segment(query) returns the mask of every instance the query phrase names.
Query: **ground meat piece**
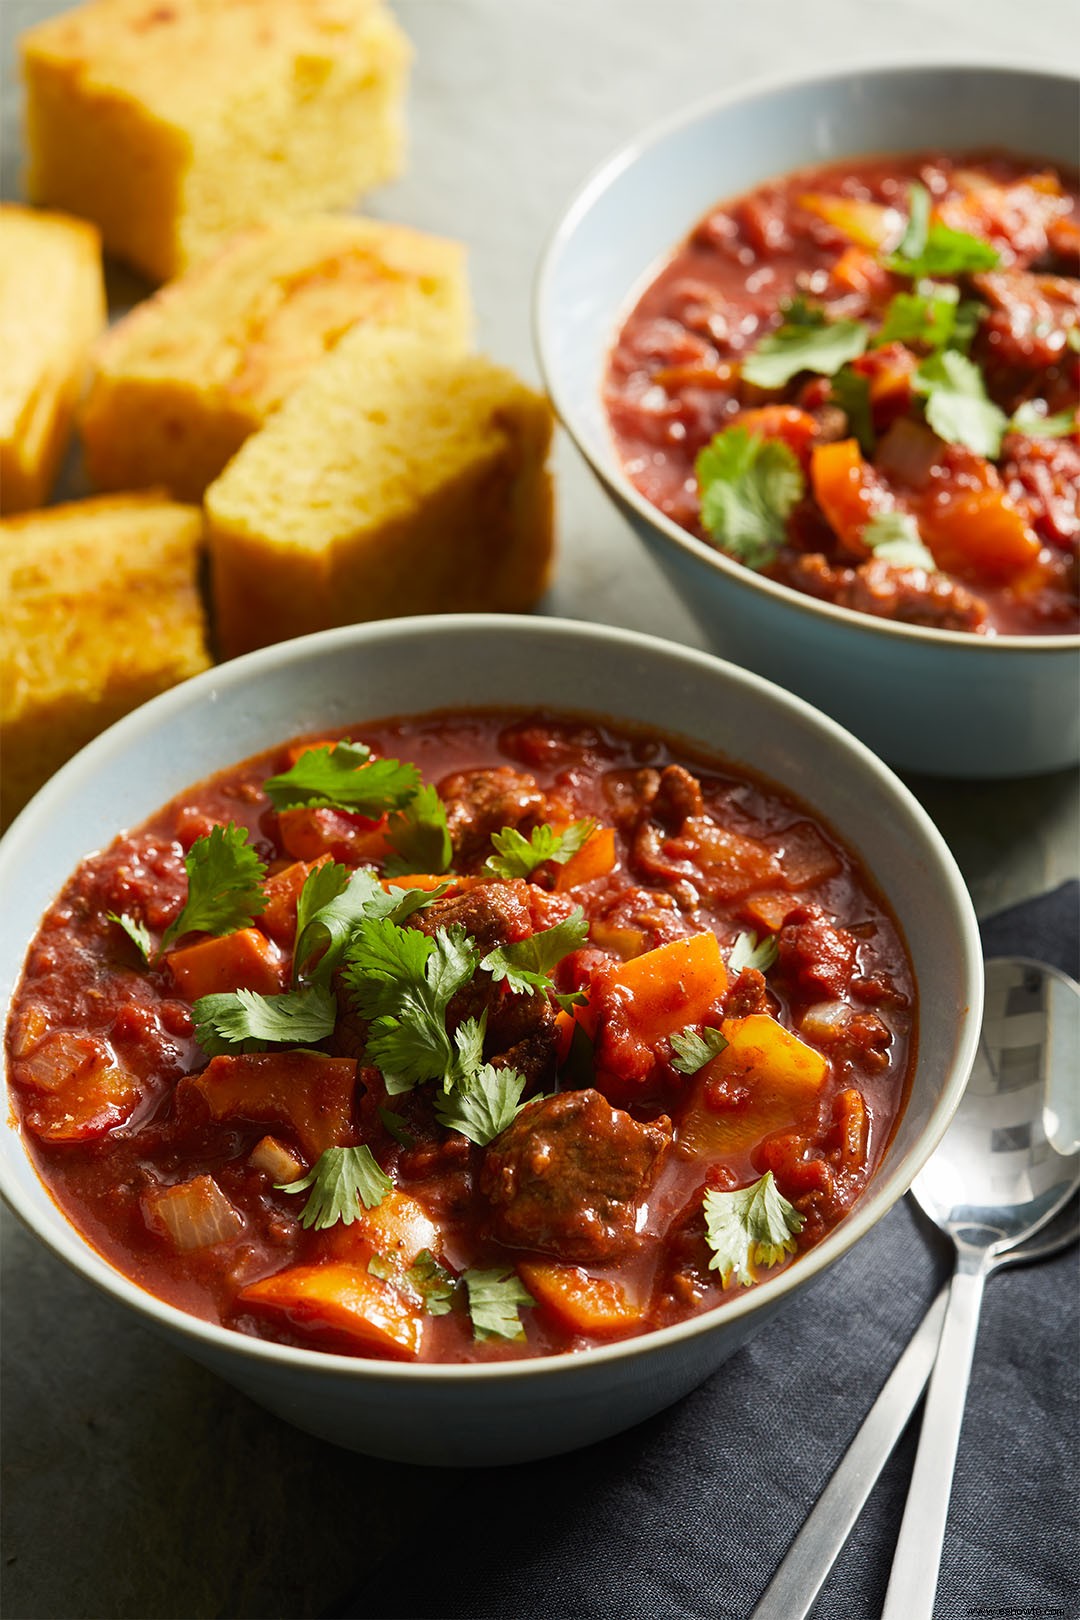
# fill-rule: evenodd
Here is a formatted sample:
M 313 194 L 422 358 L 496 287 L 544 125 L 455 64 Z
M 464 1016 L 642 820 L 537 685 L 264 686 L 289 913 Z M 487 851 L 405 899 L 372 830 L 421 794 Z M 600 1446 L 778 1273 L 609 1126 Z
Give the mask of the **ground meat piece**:
M 492 1231 L 507 1246 L 540 1250 L 570 1262 L 603 1262 L 625 1251 L 634 1244 L 636 1216 L 671 1140 L 672 1126 L 666 1116 L 644 1125 L 610 1104 L 591 1087 L 534 1100 L 486 1151 L 479 1185 L 492 1207 Z
M 668 765 L 661 772 L 655 796 L 650 807 L 650 816 L 670 832 L 678 834 L 687 818 L 703 815 L 704 809 L 700 783 L 690 772 L 680 765 Z
M 1041 439 L 1010 433 L 1003 442 L 1000 472 L 1008 494 L 1033 529 L 1044 539 L 1059 545 L 1067 545 L 1080 535 L 1080 445 L 1071 438 Z
M 894 620 L 939 628 L 978 632 L 984 629 L 988 614 L 987 606 L 965 587 L 944 575 L 913 567 L 899 568 L 875 558 L 855 568 L 831 565 L 823 555 L 811 554 L 790 558 L 776 576 L 801 591 L 836 605 Z
M 823 991 L 831 996 L 842 996 L 856 968 L 857 942 L 851 932 L 837 926 L 817 904 L 807 904 L 790 913 L 778 937 L 778 971 L 803 994 L 818 999 Z
M 744 967 L 730 985 L 724 999 L 724 1017 L 729 1018 L 738 1018 L 772 1010 L 765 979 L 759 970 Z
M 1080 284 L 1068 277 L 1038 274 L 1016 269 L 1002 269 L 972 276 L 973 286 L 992 308 L 980 328 L 976 358 L 983 357 L 994 364 L 1031 370 L 1049 367 L 1066 353 L 1068 327 L 1080 325 Z
M 548 808 L 544 795 L 531 775 L 518 772 L 507 765 L 495 768 L 450 774 L 439 783 L 438 790 L 446 809 L 448 827 L 454 850 L 454 865 L 459 870 L 468 870 L 480 866 L 492 852 L 491 835 L 508 827 L 516 828 L 526 835 L 547 818 Z

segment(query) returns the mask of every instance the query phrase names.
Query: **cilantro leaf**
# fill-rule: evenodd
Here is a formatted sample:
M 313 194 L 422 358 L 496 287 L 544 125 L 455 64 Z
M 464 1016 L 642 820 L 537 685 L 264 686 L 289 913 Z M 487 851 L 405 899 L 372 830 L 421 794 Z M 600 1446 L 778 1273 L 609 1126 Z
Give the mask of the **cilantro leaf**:
M 925 187 L 915 182 L 910 188 L 908 225 L 895 253 L 885 255 L 882 260 L 885 267 L 897 274 L 918 278 L 932 278 L 994 269 L 1001 256 L 989 242 L 965 232 L 957 231 L 931 219 L 931 198 Z
M 120 914 L 110 911 L 106 913 L 107 919 L 117 924 L 125 933 L 140 953 L 145 963 L 149 965 L 154 955 L 153 939 L 144 923 L 126 913 Z
M 335 998 L 329 988 L 313 986 L 273 996 L 265 996 L 247 989 L 206 995 L 197 999 L 192 1006 L 196 1038 L 203 1050 L 212 1056 L 233 1052 L 258 1050 L 268 1043 L 291 1045 L 310 1044 L 327 1038 L 334 1030 L 337 1010 Z
M 959 305 L 959 290 L 954 284 L 928 283 L 915 292 L 901 292 L 895 295 L 886 309 L 882 326 L 875 340 L 875 346 L 883 346 L 892 342 L 924 346 L 934 350 L 945 347 L 952 337 Z
M 519 1101 L 526 1082 L 525 1076 L 510 1068 L 496 1068 L 489 1064 L 484 1064 L 459 1081 L 448 1095 L 437 1095 L 434 1106 L 436 1117 L 442 1125 L 459 1132 L 478 1146 L 486 1146 L 511 1124 L 525 1105 Z
M 805 491 L 805 478 L 797 456 L 783 440 L 753 435 L 738 425 L 722 430 L 698 455 L 694 466 L 701 496 L 701 524 L 722 548 L 749 567 L 759 569 L 772 562 L 786 538 L 786 520 Z
M 420 774 L 414 765 L 393 759 L 370 759 L 370 750 L 366 745 L 344 742 L 306 750 L 289 770 L 267 779 L 262 786 L 277 811 L 303 806 L 335 808 L 377 818 L 386 811 L 401 808 L 420 788 Z
M 382 1069 L 388 1092 L 396 1094 L 426 1080 L 451 1078 L 456 1071 L 458 1053 L 446 1030 L 445 1013 L 451 997 L 472 978 L 476 965 L 476 950 L 462 928 L 438 929 L 434 940 L 414 929 L 402 928 L 388 918 L 368 918 L 362 920 L 349 943 L 344 978 L 357 1011 L 371 1022 L 368 1038 L 368 1057 Z
M 671 1061 L 673 1068 L 685 1075 L 693 1075 L 728 1046 L 728 1041 L 719 1029 L 709 1026 L 699 1030 L 687 1025 L 681 1032 L 675 1032 L 669 1037 L 671 1046 L 675 1054 Z
M 287 1184 L 279 1184 L 278 1190 L 294 1195 L 311 1188 L 310 1195 L 300 1216 L 301 1226 L 323 1230 L 339 1222 L 349 1225 L 359 1217 L 361 1203 L 366 1210 L 376 1207 L 393 1187 L 393 1182 L 381 1169 L 367 1144 L 353 1147 L 332 1147 L 324 1150 L 305 1177 Z
M 960 444 L 990 459 L 997 458 L 1007 423 L 1005 415 L 987 396 L 981 373 L 972 361 L 956 351 L 947 350 L 931 356 L 918 367 L 913 378 L 913 390 L 925 398 L 925 410 L 928 423 L 940 437 L 948 442 Z
M 469 1269 L 463 1274 L 468 1296 L 468 1305 L 476 1340 L 484 1340 L 497 1337 L 518 1341 L 525 1340 L 525 1330 L 519 1316 L 519 1306 L 533 1306 L 535 1302 L 513 1270 L 498 1267 L 491 1269 Z
M 586 818 L 573 823 L 558 834 L 546 823 L 534 829 L 527 840 L 516 828 L 507 827 L 493 834 L 491 841 L 497 852 L 485 862 L 484 873 L 508 881 L 518 878 L 526 878 L 543 862 L 550 860 L 562 866 L 581 849 L 598 824 L 594 818 Z
M 378 1117 L 387 1131 L 399 1144 L 407 1149 L 416 1146 L 416 1139 L 408 1130 L 404 1118 L 392 1110 L 379 1106 L 377 1110 Z
M 707 1242 L 714 1253 L 709 1265 L 720 1272 L 722 1284 L 726 1287 L 733 1273 L 744 1287 L 756 1282 L 756 1269 L 772 1267 L 796 1250 L 795 1236 L 803 1227 L 806 1218 L 780 1194 L 771 1171 L 767 1171 L 760 1180 L 749 1187 L 729 1193 L 710 1187 L 704 1197 Z
M 225 826 L 215 825 L 208 834 L 195 840 L 187 854 L 184 863 L 188 878 L 188 895 L 183 909 L 166 930 L 159 949 L 159 955 L 166 951 L 174 940 L 194 931 L 220 935 L 248 927 L 267 905 L 261 887 L 266 875 L 266 866 L 248 843 L 248 829 L 232 822 Z
M 405 1273 L 405 1279 L 414 1292 L 421 1298 L 427 1314 L 437 1316 L 446 1314 L 451 1310 L 457 1283 L 451 1272 L 437 1261 L 429 1249 L 419 1251 L 415 1260 Z
M 1077 419 L 1075 410 L 1068 409 L 1049 415 L 1044 400 L 1027 400 L 1020 405 L 1009 421 L 1008 430 L 1036 438 L 1054 438 L 1068 436 L 1076 430 Z
M 565 921 L 549 929 L 535 933 L 527 938 L 492 950 L 481 961 L 480 966 L 491 974 L 496 983 L 505 980 L 509 989 L 514 993 L 531 994 L 543 993 L 552 988 L 550 972 L 562 958 L 582 945 L 588 936 L 588 925 L 582 908 L 578 905 Z
M 434 786 L 425 785 L 420 787 L 404 807 L 391 816 L 386 829 L 386 836 L 395 853 L 386 860 L 384 869 L 389 876 L 411 873 L 441 874 L 449 869 L 453 854 L 445 807 Z
M 483 1060 L 483 1045 L 486 1033 L 487 1014 L 485 1008 L 479 1019 L 471 1018 L 464 1020 L 454 1032 L 454 1041 L 458 1054 L 458 1069 L 463 1076 L 473 1075 L 480 1067 Z
M 764 938 L 759 942 L 757 935 L 751 931 L 743 931 L 737 937 L 728 953 L 728 970 L 734 975 L 745 969 L 753 969 L 765 973 L 777 960 L 778 948 L 776 939 L 771 936 Z
M 876 556 L 898 567 L 918 567 L 930 572 L 937 571 L 933 555 L 922 541 L 916 519 L 909 514 L 894 510 L 875 513 L 862 531 L 862 539 Z
M 870 397 L 869 378 L 850 366 L 845 366 L 838 371 L 831 381 L 830 399 L 841 407 L 847 416 L 849 428 L 856 438 L 863 453 L 868 459 L 872 457 L 876 446 L 876 436 L 873 425 Z
M 373 873 L 363 868 L 354 870 L 330 861 L 310 872 L 298 901 L 296 942 L 294 948 L 294 978 L 307 982 L 328 984 L 342 960 L 354 930 L 364 918 L 388 917 L 399 923 L 445 893 L 447 884 L 432 890 L 405 889 L 392 885 L 386 890 Z
M 776 331 L 763 338 L 741 365 L 741 373 L 744 379 L 759 387 L 773 389 L 782 387 L 801 371 L 809 371 L 831 377 L 844 365 L 864 353 L 869 341 L 870 330 L 865 322 L 845 320 L 828 323 L 798 321 L 789 316 Z

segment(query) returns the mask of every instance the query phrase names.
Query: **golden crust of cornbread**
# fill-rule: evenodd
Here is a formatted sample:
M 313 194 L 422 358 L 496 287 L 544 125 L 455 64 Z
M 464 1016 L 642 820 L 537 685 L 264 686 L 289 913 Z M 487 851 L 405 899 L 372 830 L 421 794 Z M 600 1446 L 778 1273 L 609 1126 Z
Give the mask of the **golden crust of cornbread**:
M 291 216 L 342 207 L 399 172 L 403 148 L 402 100 L 411 47 L 380 0 L 87 0 L 84 4 L 30 28 L 21 39 L 26 98 L 27 191 L 32 200 L 68 209 L 99 224 L 107 250 L 159 281 L 183 271 L 238 227 L 275 215 Z
M 203 609 L 196 582 L 204 526 L 200 510 L 150 494 L 80 501 L 0 522 L 0 823 L 6 824 L 56 769 L 96 734 L 142 702 L 209 666 Z
M 89 348 L 105 324 L 105 304 L 99 232 L 85 221 L 5 203 L 0 206 L 0 513 L 14 513 L 40 506 L 47 499 L 67 443 L 76 403 L 82 389 Z
M 80 417 L 88 473 L 96 488 L 118 490 L 160 485 L 182 500 L 198 500 L 243 443 L 353 324 L 401 326 L 451 353 L 465 352 L 472 325 L 462 245 L 401 226 L 356 217 L 319 215 L 302 220 L 258 225 L 236 235 L 223 249 L 137 307 L 109 331 L 96 350 L 91 386 Z
M 510 373 L 482 358 L 441 355 L 409 335 L 375 333 L 359 327 L 351 331 L 258 433 L 252 436 L 206 495 L 213 603 L 220 652 L 226 656 L 330 626 L 383 617 L 455 610 L 526 611 L 546 587 L 552 556 L 552 490 L 545 463 L 553 426 L 550 405 Z

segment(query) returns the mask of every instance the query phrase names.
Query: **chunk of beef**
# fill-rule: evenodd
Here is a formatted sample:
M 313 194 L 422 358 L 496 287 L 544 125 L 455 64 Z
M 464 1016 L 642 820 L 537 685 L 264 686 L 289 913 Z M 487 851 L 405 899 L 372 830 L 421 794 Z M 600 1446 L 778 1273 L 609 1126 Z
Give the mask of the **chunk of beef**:
M 491 835 L 510 826 L 527 834 L 547 818 L 547 803 L 533 776 L 519 772 L 508 766 L 454 773 L 440 781 L 438 791 L 445 804 L 448 826 L 453 846 L 455 867 L 459 870 L 476 869 L 492 852 Z
M 790 913 L 778 937 L 778 959 L 780 972 L 800 994 L 817 999 L 823 992 L 832 996 L 843 995 L 857 966 L 857 941 L 850 932 L 836 925 L 817 904 L 807 904 Z
M 1000 472 L 1010 497 L 1034 530 L 1044 539 L 1065 547 L 1080 535 L 1080 445 L 1071 438 L 1045 439 L 1010 433 L 1004 440 Z
M 493 1234 L 507 1246 L 541 1250 L 567 1262 L 604 1262 L 634 1245 L 637 1214 L 671 1141 L 672 1125 L 666 1116 L 642 1125 L 623 1111 L 612 1107 L 600 1093 L 591 1088 L 534 1100 L 486 1151 L 479 1186 L 491 1204 Z
M 655 796 L 650 807 L 650 815 L 669 833 L 679 833 L 688 818 L 702 815 L 704 810 L 700 782 L 681 765 L 668 765 L 661 770 Z
M 986 605 L 967 588 L 943 574 L 914 567 L 898 567 L 876 557 L 856 568 L 832 565 L 820 553 L 788 558 L 777 578 L 810 595 L 864 613 L 913 624 L 979 633 L 985 629 L 988 613 Z
M 440 928 L 462 927 L 483 952 L 527 938 L 533 931 L 524 883 L 481 883 L 459 894 L 442 896 L 410 917 L 408 925 L 433 938 Z
M 1002 366 L 1033 370 L 1051 366 L 1066 354 L 1068 327 L 1080 325 L 1080 283 L 1070 277 L 1038 274 L 1016 269 L 1000 269 L 971 277 L 976 291 L 991 307 L 980 331 L 977 357 Z

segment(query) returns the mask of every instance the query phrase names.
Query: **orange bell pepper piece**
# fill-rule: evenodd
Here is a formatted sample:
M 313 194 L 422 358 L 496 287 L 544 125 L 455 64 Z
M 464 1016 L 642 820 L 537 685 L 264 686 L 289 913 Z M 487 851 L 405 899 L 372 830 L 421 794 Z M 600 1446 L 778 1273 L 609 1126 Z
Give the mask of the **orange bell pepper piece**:
M 945 500 L 927 501 L 919 514 L 919 529 L 940 568 L 977 581 L 1005 583 L 1023 574 L 1037 562 L 1041 548 L 1039 538 L 1026 523 L 1004 489 L 990 484 L 985 487 L 956 491 Z
M 613 871 L 616 861 L 615 831 L 610 827 L 599 827 L 592 832 L 582 847 L 561 866 L 556 868 L 554 888 L 561 893 Z
M 865 556 L 869 552 L 862 540 L 862 531 L 873 516 L 891 503 L 871 467 L 864 461 L 856 438 L 815 446 L 811 456 L 810 473 L 814 496 L 828 522 L 839 538 L 858 555 Z

